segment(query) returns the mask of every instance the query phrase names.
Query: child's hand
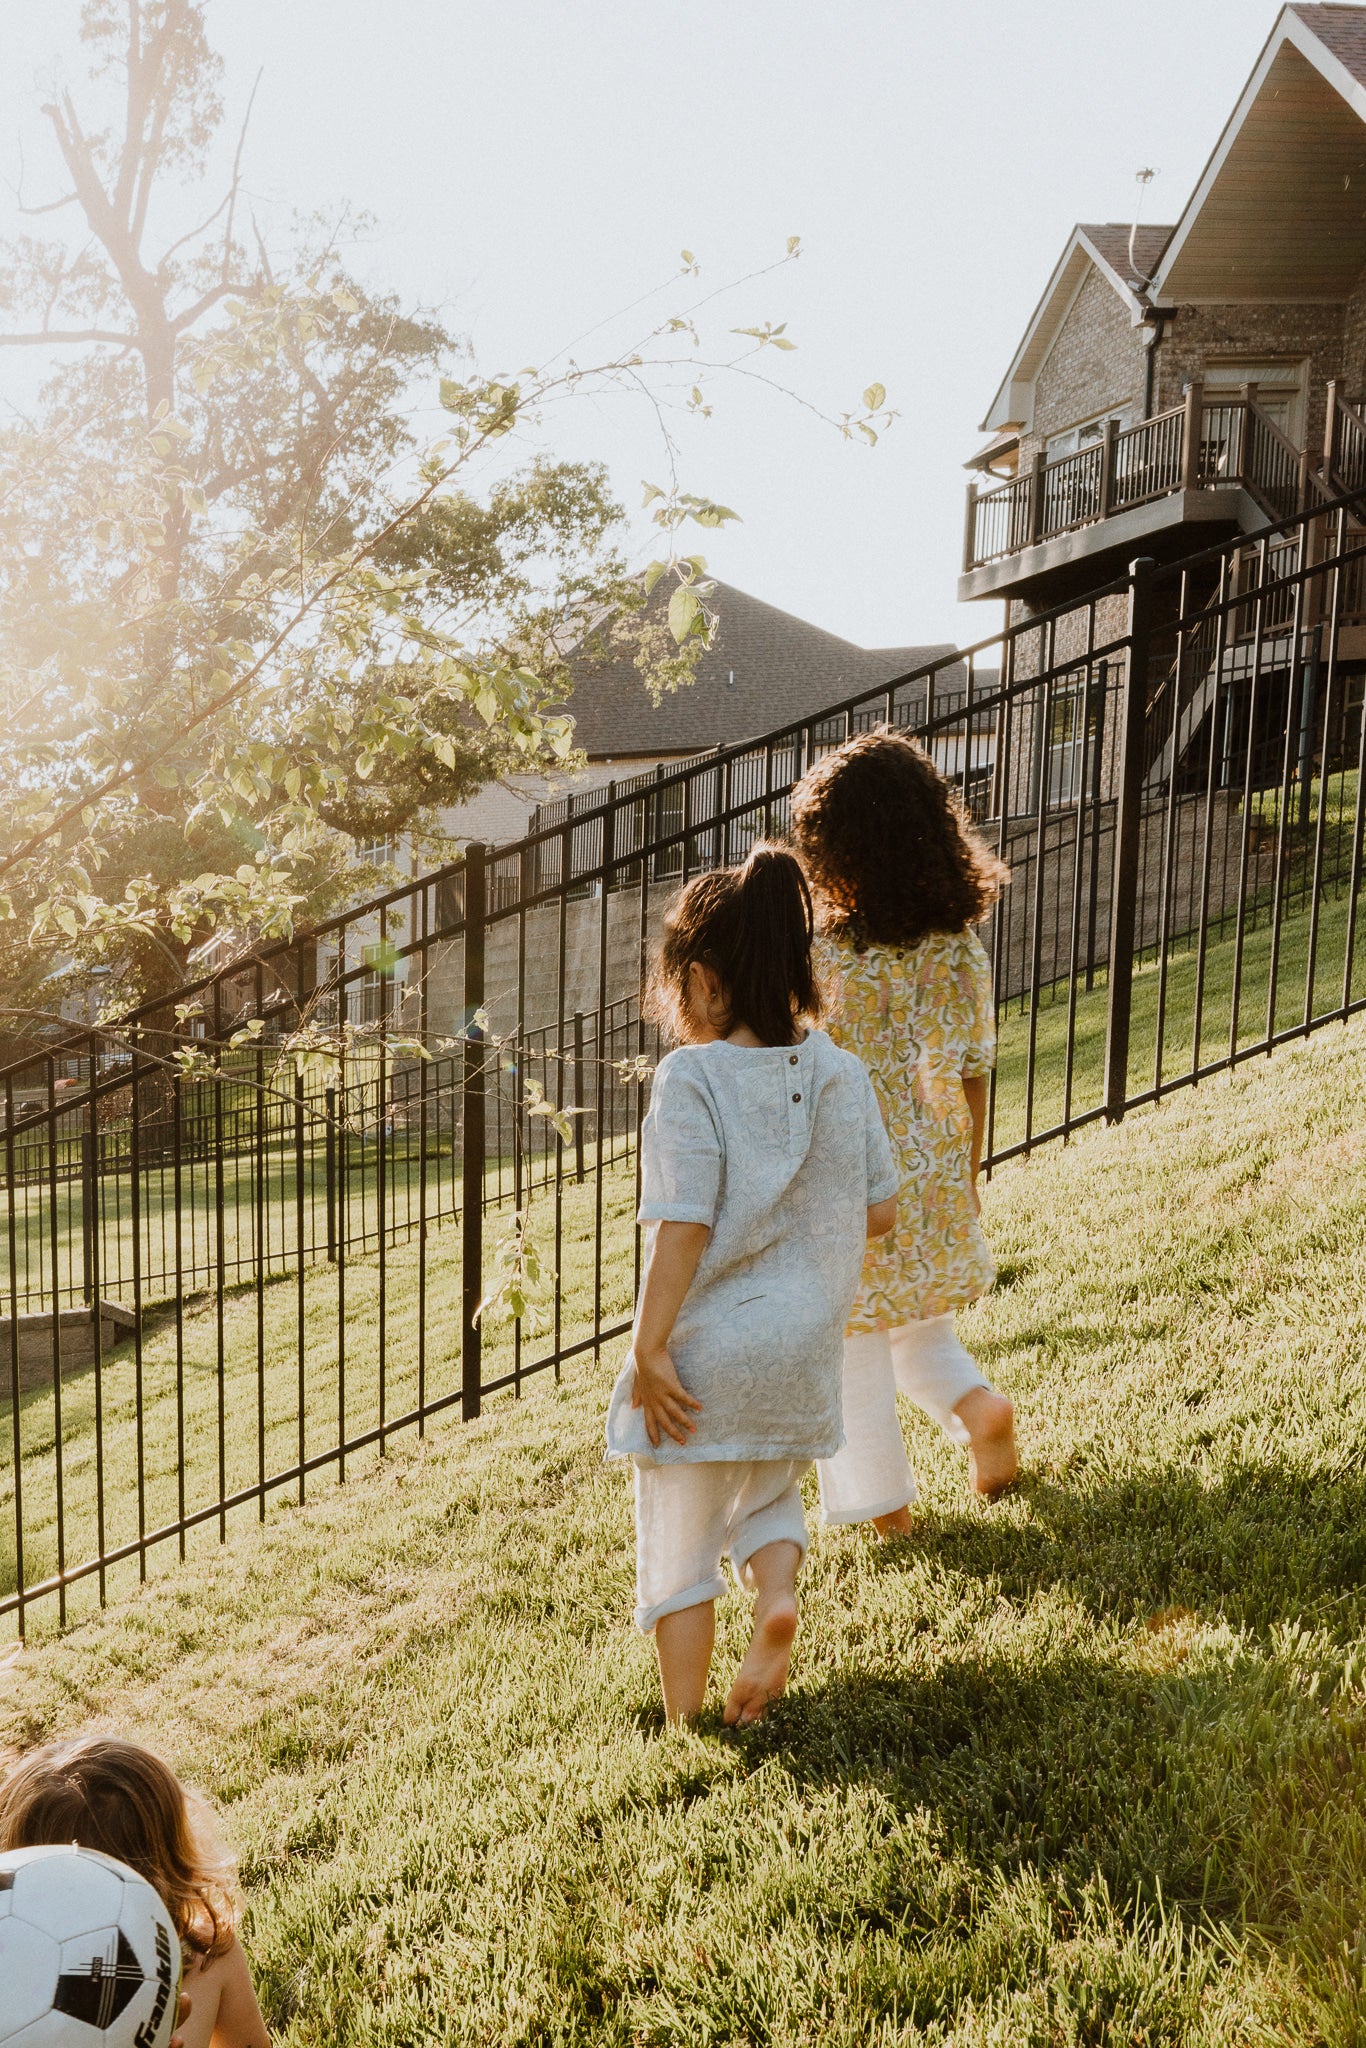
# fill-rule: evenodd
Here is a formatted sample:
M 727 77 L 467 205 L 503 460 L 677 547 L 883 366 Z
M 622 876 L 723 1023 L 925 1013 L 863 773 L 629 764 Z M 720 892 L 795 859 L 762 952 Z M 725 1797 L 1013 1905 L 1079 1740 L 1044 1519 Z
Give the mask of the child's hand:
M 646 1431 L 652 1446 L 659 1447 L 661 1430 L 678 1444 L 684 1444 L 696 1426 L 686 1411 L 702 1412 L 702 1404 L 684 1390 L 668 1350 L 662 1349 L 647 1353 L 638 1350 L 634 1352 L 635 1379 L 631 1406 L 643 1409 Z

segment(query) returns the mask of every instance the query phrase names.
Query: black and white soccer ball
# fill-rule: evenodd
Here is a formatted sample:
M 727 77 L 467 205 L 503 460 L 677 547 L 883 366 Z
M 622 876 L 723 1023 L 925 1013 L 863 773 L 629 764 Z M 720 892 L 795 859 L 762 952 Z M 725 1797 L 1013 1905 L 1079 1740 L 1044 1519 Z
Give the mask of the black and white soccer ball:
M 180 1943 L 166 1907 L 152 1886 L 125 1865 L 98 1852 L 73 1845 L 31 1847 L 0 1853 L 0 2043 L 3 2048 L 166 2048 L 176 2025 L 181 1965 Z

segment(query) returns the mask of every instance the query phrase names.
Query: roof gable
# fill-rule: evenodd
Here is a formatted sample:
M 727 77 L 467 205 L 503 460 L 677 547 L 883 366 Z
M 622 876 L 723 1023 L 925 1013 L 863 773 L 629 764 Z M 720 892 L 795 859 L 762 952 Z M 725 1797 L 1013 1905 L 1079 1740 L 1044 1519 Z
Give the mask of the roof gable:
M 1032 414 L 1035 379 L 1087 277 L 1097 271 L 1121 299 L 1135 325 L 1141 320 L 1146 303 L 1131 287 L 1131 280 L 1144 283 L 1173 230 L 1164 226 L 1138 227 L 1134 233 L 1134 270 L 1128 265 L 1129 224 L 1089 223 L 1075 227 L 982 424 L 982 431 L 1029 426 Z
M 1227 301 L 1338 301 L 1348 295 L 1366 262 L 1366 8 L 1345 5 L 1299 4 L 1283 8 L 1160 260 L 1155 294 L 1163 303 Z

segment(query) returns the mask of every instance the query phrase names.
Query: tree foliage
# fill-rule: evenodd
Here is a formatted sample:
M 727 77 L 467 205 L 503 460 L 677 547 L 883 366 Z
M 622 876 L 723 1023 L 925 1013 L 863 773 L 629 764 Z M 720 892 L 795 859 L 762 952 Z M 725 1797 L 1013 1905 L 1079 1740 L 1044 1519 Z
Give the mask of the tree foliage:
M 65 183 L 33 211 L 43 225 L 0 249 L 0 346 L 57 358 L 33 412 L 0 430 L 0 976 L 13 1009 L 42 1012 L 94 963 L 116 964 L 120 1002 L 173 986 L 194 946 L 218 929 L 275 935 L 355 889 L 355 843 L 405 835 L 438 851 L 441 811 L 504 770 L 562 765 L 571 753 L 565 657 L 573 646 L 630 633 L 644 594 L 624 555 L 624 516 L 600 465 L 519 453 L 550 401 L 604 384 L 643 390 L 682 378 L 699 402 L 709 356 L 691 316 L 669 315 L 636 347 L 602 362 L 488 375 L 443 324 L 356 280 L 334 224 L 305 220 L 273 247 L 243 201 L 244 122 L 220 192 L 187 233 L 166 224 L 223 153 L 224 80 L 206 35 L 204 0 L 87 0 L 82 17 L 93 113 L 64 90 L 45 108 Z M 673 537 L 684 520 L 714 526 L 735 515 L 678 487 L 655 494 L 677 584 L 668 647 L 641 643 L 647 682 L 676 685 L 713 628 L 702 558 L 678 556 Z M 446 430 L 422 446 L 412 424 L 416 398 L 437 386 Z M 790 346 L 780 330 L 749 328 L 747 353 Z

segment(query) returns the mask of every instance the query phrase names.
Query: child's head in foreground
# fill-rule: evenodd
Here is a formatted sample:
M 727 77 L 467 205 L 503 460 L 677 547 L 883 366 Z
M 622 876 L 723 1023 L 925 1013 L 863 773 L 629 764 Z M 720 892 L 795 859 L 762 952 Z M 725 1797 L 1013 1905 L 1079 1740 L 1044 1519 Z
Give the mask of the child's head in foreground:
M 147 1880 L 165 1903 L 183 1943 L 206 1958 L 222 1953 L 233 1941 L 234 1915 L 231 1865 L 217 1841 L 206 1809 L 189 1795 L 169 1767 L 150 1752 L 120 1739 L 93 1736 L 48 1744 L 21 1757 L 0 1785 L 0 1851 L 43 1845 L 78 1844 L 116 1858 Z
M 920 745 L 885 728 L 853 738 L 810 769 L 792 791 L 792 831 L 821 906 L 823 931 L 861 947 L 872 944 L 912 947 L 932 931 L 958 932 L 984 918 L 1008 879 L 1008 871 L 977 835 L 952 788 Z
M 673 1037 L 688 1042 L 716 1033 L 724 1037 L 744 1025 L 763 1045 L 790 1045 L 800 1036 L 801 1019 L 818 1020 L 823 1005 L 810 958 L 814 926 L 811 893 L 799 862 L 785 849 L 760 841 L 741 866 L 702 874 L 686 885 L 669 912 L 649 991 L 650 1013 Z

